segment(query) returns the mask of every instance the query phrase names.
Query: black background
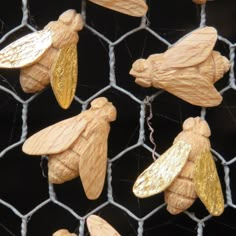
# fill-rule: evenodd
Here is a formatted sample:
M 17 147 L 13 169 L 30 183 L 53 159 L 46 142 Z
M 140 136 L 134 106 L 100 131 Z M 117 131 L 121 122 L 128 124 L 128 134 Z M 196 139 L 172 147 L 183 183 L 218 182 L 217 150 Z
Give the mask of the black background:
M 47 172 L 46 160 L 40 165 L 41 161 L 39 157 L 32 158 L 22 153 L 21 145 L 6 153 L 0 161 L 0 198 L 11 204 L 24 215 L 48 198 L 48 187 L 47 178 L 43 177 L 42 171 Z M 142 200 L 135 198 L 132 192 L 132 186 L 139 173 L 152 162 L 151 154 L 142 147 L 127 153 L 114 163 L 112 169 L 113 178 L 112 183 L 114 200 L 130 210 L 139 217 L 144 216 L 163 202 L 163 194 Z M 79 62 L 79 79 L 76 95 L 84 101 L 109 83 L 109 69 L 108 44 L 85 28 L 79 33 L 80 39 L 78 46 Z M 167 1 L 159 0 L 148 0 L 149 10 L 147 16 L 150 22 L 150 28 L 172 43 L 200 25 L 200 7 L 196 5 L 190 0 Z M 148 89 L 142 88 L 135 84 L 128 72 L 132 64 L 136 59 L 165 51 L 167 47 L 146 31 L 141 30 L 125 39 L 115 47 L 116 64 L 115 68 L 117 84 L 142 100 L 147 95 L 155 93 L 156 89 Z M 181 124 L 187 117 L 200 115 L 200 108 L 189 104 L 168 93 L 163 93 L 152 104 L 154 116 L 151 123 L 155 129 L 154 136 L 158 152 L 162 153 L 171 145 L 174 138 L 181 130 Z M 125 95 L 113 88 L 101 95 L 108 97 L 118 109 L 118 118 L 111 126 L 108 157 L 112 158 L 124 149 L 136 143 L 139 135 L 139 105 Z M 235 91 L 229 90 L 224 95 L 224 100 L 220 106 L 208 109 L 206 118 L 211 128 L 212 133 L 211 140 L 212 148 L 218 152 L 228 161 L 235 156 L 236 123 L 235 98 Z M 63 110 L 58 106 L 50 86 L 29 105 L 28 120 L 28 136 L 49 125 L 77 114 L 81 111 L 81 105 L 75 101 L 68 110 Z M 87 1 L 87 24 L 95 29 L 108 38 L 113 41 L 140 24 L 140 19 L 121 14 L 98 6 Z M 79 221 L 66 211 L 51 202 L 33 214 L 28 223 L 28 235 L 33 236 L 50 235 L 59 228 L 67 228 L 78 233 Z M 183 213 L 176 216 L 170 215 L 164 207 L 145 221 L 143 235 L 148 236 L 177 234 L 186 235 L 197 235 L 197 223 L 193 221 Z M 21 104 L 5 93 L 0 90 L 0 151 L 20 139 L 21 131 Z M 232 0 L 217 0 L 208 2 L 206 7 L 207 17 L 207 25 L 213 26 L 217 29 L 219 34 L 232 42 L 236 42 L 236 31 L 234 24 L 236 9 L 236 2 Z M 30 13 L 29 23 L 38 29 L 42 29 L 49 21 L 56 20 L 61 13 L 70 8 L 80 11 L 81 0 L 28 0 L 28 8 Z M 69 206 L 78 214 L 83 216 L 107 200 L 106 184 L 102 195 L 95 201 L 87 200 L 82 188 L 80 178 L 55 187 L 58 200 Z M 110 204 L 96 213 L 100 215 L 113 225 L 124 236 L 137 235 L 137 222 L 121 210 Z M 206 222 L 204 229 L 204 235 L 218 234 L 235 235 L 236 229 L 235 220 L 236 214 L 233 208 L 227 207 L 222 216 L 212 218 Z M 0 37 L 20 24 L 22 16 L 20 0 L 7 0 L 0 6 Z M 21 219 L 7 208 L 0 204 L 0 236 L 20 235 Z M 31 96 L 23 93 L 19 85 L 19 70 L 7 70 L 1 69 L 0 85 L 7 87 L 15 92 L 25 99 Z M 25 27 L 10 35 L 0 46 L 1 48 L 31 31 Z M 201 202 L 198 200 L 189 210 L 195 213 L 200 218 L 208 215 Z M 236 167 L 234 163 L 230 167 L 231 188 L 233 201 L 236 202 L 235 179 Z M 214 48 L 229 58 L 228 45 L 218 41 Z M 223 167 L 218 159 L 216 163 L 222 184 L 223 190 L 225 188 Z M 219 90 L 228 85 L 228 72 L 216 86 Z M 147 128 L 146 143 L 149 144 L 148 137 L 149 133 Z

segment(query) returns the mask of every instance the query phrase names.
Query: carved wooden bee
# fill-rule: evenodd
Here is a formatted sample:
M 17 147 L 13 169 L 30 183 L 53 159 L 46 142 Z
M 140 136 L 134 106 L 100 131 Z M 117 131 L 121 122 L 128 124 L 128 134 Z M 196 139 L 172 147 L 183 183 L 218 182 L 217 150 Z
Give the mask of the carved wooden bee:
M 78 78 L 77 53 L 77 45 L 79 38 L 77 32 L 83 28 L 83 23 L 81 15 L 77 14 L 75 10 L 70 9 L 61 14 L 58 20 L 50 22 L 40 31 L 34 32 L 23 37 L 12 43 L 0 51 L 0 68 L 21 68 L 20 77 L 20 84 L 25 93 L 34 93 L 40 91 L 50 83 L 56 98 L 60 106 L 65 109 L 69 107 L 74 97 Z
M 174 141 L 172 146 L 165 152 L 138 177 L 133 187 L 133 191 L 136 196 L 140 198 L 145 198 L 164 191 L 165 201 L 167 204 L 167 210 L 172 214 L 178 214 L 190 207 L 198 196 L 211 215 L 217 216 L 223 213 L 224 209 L 224 200 L 220 182 L 217 172 L 215 164 L 210 151 L 210 143 L 209 139 L 210 133 L 210 129 L 206 121 L 198 117 L 192 118 L 192 117 L 185 120 L 183 124 L 183 131 L 178 134 Z
M 120 234 L 109 224 L 103 219 L 100 217 L 96 215 L 90 215 L 87 219 L 87 225 L 89 232 L 91 236 L 120 236 Z
M 108 8 L 112 10 L 117 11 L 121 13 L 126 14 L 131 16 L 140 17 L 145 15 L 148 9 L 148 8 L 144 0 L 103 0 L 89 0 L 89 1 L 101 6 Z
M 206 107 L 218 106 L 222 102 L 222 97 L 215 88 L 213 84 L 221 78 L 223 77 L 224 73 L 228 71 L 230 67 L 230 64 L 227 58 L 223 56 L 218 52 L 213 50 L 213 48 L 217 39 L 217 31 L 212 27 L 203 27 L 192 32 L 184 37 L 165 52 L 160 54 L 155 54 L 151 55 L 146 59 L 139 59 L 134 62 L 130 71 L 130 74 L 136 77 L 135 82 L 144 87 L 151 87 L 160 88 L 167 91 L 184 100 L 194 105 Z
M 72 233 L 71 234 L 68 230 L 64 229 L 61 229 L 59 230 L 52 234 L 54 235 L 51 236 L 78 236 L 76 234 Z
M 27 139 L 23 145 L 22 150 L 29 155 L 48 155 L 48 177 L 50 183 L 60 184 L 80 176 L 85 193 L 88 199 L 95 199 L 99 197 L 102 191 L 106 174 L 107 158 L 107 142 L 110 129 L 110 122 L 116 120 L 116 109 L 104 96 L 91 101 L 91 108 L 71 118 L 61 121 L 42 130 Z

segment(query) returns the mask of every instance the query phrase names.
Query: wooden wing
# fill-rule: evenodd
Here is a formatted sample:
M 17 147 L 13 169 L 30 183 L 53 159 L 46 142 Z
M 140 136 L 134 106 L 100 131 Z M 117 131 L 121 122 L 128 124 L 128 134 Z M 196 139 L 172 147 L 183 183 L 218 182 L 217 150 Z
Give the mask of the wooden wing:
M 163 67 L 172 68 L 180 68 L 192 66 L 196 65 L 206 60 L 212 51 L 214 46 L 217 39 L 217 31 L 212 27 L 204 27 L 199 29 L 195 30 L 187 35 L 181 39 L 170 48 L 163 54 Z
M 133 191 L 136 196 L 140 198 L 145 198 L 154 195 L 163 191 L 172 183 L 176 176 L 180 173 L 186 162 L 189 155 L 191 149 L 191 145 L 181 141 L 174 144 L 163 154 L 153 163 L 145 170 L 139 176 L 136 181 L 133 187 Z
M 87 141 L 84 146 L 82 151 L 80 153 L 79 171 L 83 187 L 87 198 L 92 200 L 97 199 L 100 195 L 103 189 L 106 174 L 107 160 L 107 141 L 110 128 L 109 123 L 105 122 L 106 121 L 96 124 L 101 121 L 96 119 L 95 123 L 91 122 L 88 135 L 84 134 L 83 136 Z
M 173 76 L 170 80 L 160 79 L 158 82 L 159 88 L 161 88 L 171 93 L 189 103 L 195 105 L 205 107 L 211 107 L 219 105 L 222 101 L 222 97 L 218 91 L 216 89 L 208 80 L 203 77 L 199 75 L 193 75 L 183 76 L 179 75 L 177 76 Z
M 109 224 L 106 221 L 100 217 L 95 215 L 90 215 L 87 219 L 87 225 L 89 232 L 91 236 L 120 236 L 120 234 Z
M 62 121 L 61 121 L 42 130 L 33 135 L 25 141 L 22 148 L 23 152 L 24 152 L 30 155 L 44 155 L 55 154 L 63 151 L 70 147 L 74 141 L 78 138 L 85 129 L 89 120 L 82 114 L 79 115 Z
M 74 97 L 76 89 L 78 77 L 77 53 L 77 45 L 75 44 L 70 44 L 60 49 L 59 54 L 55 62 L 52 67 L 50 76 L 51 78 L 51 85 L 55 96 L 59 104 L 62 108 L 67 109 L 70 105 Z
M 218 216 L 223 213 L 224 209 L 224 199 L 223 195 L 219 178 L 217 172 L 215 164 L 211 154 L 210 151 L 206 151 L 208 152 L 203 152 L 196 162 L 195 164 L 194 177 L 194 182 L 195 190 L 198 196 L 201 200 L 211 215 Z
M 0 53 L 0 68 L 19 68 L 30 65 L 40 59 L 42 56 L 46 51 L 52 44 L 52 34 L 50 30 L 46 29 L 45 30 L 37 31 L 29 34 L 15 41 L 1 50 Z
M 94 3 L 109 9 L 113 10 L 129 15 L 137 17 L 144 16 L 146 13 L 148 8 L 144 0 L 103 0 L 88 0 Z

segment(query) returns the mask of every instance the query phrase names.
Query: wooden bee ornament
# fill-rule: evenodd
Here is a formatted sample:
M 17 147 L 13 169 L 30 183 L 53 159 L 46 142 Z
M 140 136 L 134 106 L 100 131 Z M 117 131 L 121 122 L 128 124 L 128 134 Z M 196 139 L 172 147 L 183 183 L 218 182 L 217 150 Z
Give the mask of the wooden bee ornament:
M 76 234 L 72 233 L 71 234 L 68 230 L 64 229 L 61 229 L 59 230 L 52 234 L 54 235 L 51 236 L 78 236 Z
M 148 9 L 148 8 L 144 0 L 89 0 L 89 1 L 101 6 L 108 8 L 112 10 L 117 11 L 121 13 L 126 14 L 131 16 L 140 17 L 145 15 Z
M 133 191 L 136 196 L 140 198 L 145 198 L 164 191 L 165 201 L 167 204 L 167 210 L 172 214 L 178 214 L 190 207 L 198 196 L 211 215 L 217 216 L 223 213 L 224 209 L 224 200 L 220 182 L 217 172 L 215 164 L 210 151 L 210 143 L 209 139 L 210 133 L 210 129 L 206 121 L 198 117 L 192 118 L 192 117 L 185 120 L 183 124 L 183 131 L 178 134 L 174 141 L 172 146 L 144 171 L 138 177 L 133 187 Z
M 97 199 L 100 195 L 102 191 L 106 174 L 107 158 L 107 142 L 110 129 L 110 122 L 116 120 L 116 109 L 104 96 L 91 101 L 91 108 L 71 118 L 61 121 L 42 130 L 27 139 L 23 145 L 22 151 L 30 155 L 48 155 L 48 177 L 50 183 L 60 184 L 80 176 L 85 193 L 88 199 Z
M 103 219 L 100 217 L 96 215 L 90 215 L 87 219 L 87 225 L 89 232 L 91 236 L 120 236 L 120 234 L 109 224 Z
M 217 31 L 212 27 L 204 27 L 196 30 L 184 37 L 165 52 L 160 54 L 155 54 L 151 55 L 146 59 L 139 59 L 134 62 L 130 71 L 130 74 L 136 78 L 135 82 L 144 87 L 151 87 L 160 88 L 169 92 L 191 104 L 206 107 L 211 107 L 219 105 L 222 101 L 222 97 L 216 89 L 213 84 L 221 78 L 229 70 L 230 66 L 229 60 L 218 52 L 213 50 L 213 48 L 217 39 Z
M 78 74 L 77 61 L 77 45 L 79 38 L 77 32 L 83 28 L 83 23 L 81 15 L 77 14 L 75 10 L 70 9 L 61 14 L 58 21 L 53 21 L 48 23 L 43 30 L 31 33 L 21 38 L 7 46 L 0 51 L 0 68 L 21 68 L 20 77 L 20 84 L 25 93 L 34 93 L 40 91 L 50 83 L 56 98 L 60 106 L 65 109 L 69 107 L 73 99 L 76 90 Z

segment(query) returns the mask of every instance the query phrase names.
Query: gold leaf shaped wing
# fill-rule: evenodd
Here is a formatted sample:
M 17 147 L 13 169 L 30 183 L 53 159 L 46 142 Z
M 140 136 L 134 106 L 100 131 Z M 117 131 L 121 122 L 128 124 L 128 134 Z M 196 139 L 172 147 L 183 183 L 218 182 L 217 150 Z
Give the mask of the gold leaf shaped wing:
M 62 108 L 67 109 L 70 105 L 74 97 L 76 89 L 78 77 L 77 53 L 77 45 L 75 44 L 68 44 L 59 50 L 59 53 L 57 58 L 55 62 L 52 67 L 50 76 L 51 84 L 54 94 L 59 104 Z
M 210 152 L 211 151 L 207 151 L 202 153 L 200 159 L 199 157 L 195 163 L 194 178 L 194 182 L 195 190 L 198 196 L 201 200 L 209 212 L 211 214 L 214 216 L 218 216 L 223 213 L 224 209 L 224 199 L 220 182 L 215 164 L 215 163 Z
M 179 40 L 170 48 L 163 54 L 163 67 L 172 68 L 180 68 L 192 66 L 196 65 L 206 60 L 212 51 L 214 46 L 217 39 L 217 32 L 215 28 L 211 27 L 204 27 L 199 29 L 195 30 Z
M 30 155 L 44 155 L 55 154 L 63 151 L 70 147 L 74 141 L 78 138 L 85 129 L 89 120 L 82 114 L 63 120 L 48 127 L 36 133 L 27 139 L 24 143 L 22 148 L 23 152 L 24 152 Z
M 90 215 L 87 219 L 87 225 L 89 232 L 91 236 L 120 236 L 120 234 L 109 224 L 103 219 L 100 217 L 96 215 Z
M 52 34 L 50 30 L 48 29 L 44 29 L 46 30 L 37 31 L 29 34 L 15 41 L 1 50 L 0 53 L 0 68 L 19 68 L 30 65 L 40 59 L 42 56 L 46 51 L 52 44 Z
M 137 197 L 141 198 L 145 198 L 154 195 L 163 191 L 172 183 L 176 176 L 180 173 L 186 162 L 188 158 L 191 149 L 191 145 L 186 143 L 182 141 L 179 141 L 174 144 L 165 152 L 153 163 L 139 175 L 133 187 L 133 192 Z
M 85 193 L 88 199 L 92 200 L 97 199 L 100 195 L 103 189 L 106 174 L 107 158 L 107 142 L 108 136 L 110 129 L 108 122 L 102 121 L 99 124 L 100 120 L 95 120 L 89 124 L 90 128 L 87 128 L 83 136 L 87 141 L 82 150 L 79 154 L 80 155 L 79 170 L 80 176 Z M 89 132 L 86 134 L 87 130 Z
M 145 15 L 148 9 L 148 8 L 144 0 L 103 0 L 88 0 L 96 4 L 104 7 L 113 10 L 129 15 L 137 17 L 140 17 Z
M 202 76 L 198 75 L 184 75 L 186 76 L 176 75 L 178 76 L 174 76 L 169 80 L 162 79 L 160 75 L 160 79 L 158 82 L 159 87 L 163 89 L 188 102 L 191 104 L 198 106 L 207 107 L 211 107 L 219 105 L 222 101 L 222 97 L 220 94 L 212 84 L 206 79 Z

